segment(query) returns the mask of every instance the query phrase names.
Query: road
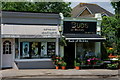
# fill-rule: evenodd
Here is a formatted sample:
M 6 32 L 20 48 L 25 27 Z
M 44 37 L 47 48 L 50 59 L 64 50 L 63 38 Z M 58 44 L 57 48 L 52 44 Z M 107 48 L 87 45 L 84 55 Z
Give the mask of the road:
M 117 78 L 18 78 L 16 79 L 1 79 L 4 80 L 120 80 Z

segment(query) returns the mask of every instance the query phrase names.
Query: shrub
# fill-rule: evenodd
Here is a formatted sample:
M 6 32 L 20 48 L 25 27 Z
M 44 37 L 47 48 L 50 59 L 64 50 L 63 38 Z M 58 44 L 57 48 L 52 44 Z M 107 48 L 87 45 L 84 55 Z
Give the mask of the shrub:
M 80 63 L 76 63 L 75 67 L 76 66 L 80 66 Z
M 118 63 L 113 63 L 115 64 L 107 64 L 107 68 L 115 69 L 118 68 Z
M 62 66 L 66 66 L 68 64 L 66 62 L 62 62 L 61 65 Z

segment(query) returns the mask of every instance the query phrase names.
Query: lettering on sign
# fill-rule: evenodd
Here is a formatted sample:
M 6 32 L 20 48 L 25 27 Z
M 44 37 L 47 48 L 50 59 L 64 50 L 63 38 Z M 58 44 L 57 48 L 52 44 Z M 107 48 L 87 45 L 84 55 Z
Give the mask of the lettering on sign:
M 95 34 L 96 32 L 96 22 L 87 22 L 73 21 L 64 21 L 63 27 L 64 25 L 64 31 L 62 32 L 67 33 L 73 33 L 86 34 Z
M 80 40 L 76 39 L 74 40 L 68 40 L 68 42 L 88 42 L 88 40 L 84 39 L 78 39 Z
M 57 29 L 51 29 L 53 28 L 49 29 L 51 28 L 45 28 L 44 30 L 43 28 L 42 34 L 45 35 L 52 35 L 55 34 L 53 35 L 57 34 Z
M 85 31 L 83 30 L 88 28 L 88 24 L 86 23 L 81 23 L 71 22 L 72 28 L 71 26 L 71 31 Z

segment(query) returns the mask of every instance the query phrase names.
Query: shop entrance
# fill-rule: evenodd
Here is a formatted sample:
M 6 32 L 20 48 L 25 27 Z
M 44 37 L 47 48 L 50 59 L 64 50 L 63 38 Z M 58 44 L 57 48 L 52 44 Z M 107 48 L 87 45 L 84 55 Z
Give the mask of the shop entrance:
M 64 55 L 65 61 L 67 64 L 67 68 L 74 68 L 74 64 L 75 54 L 75 43 L 73 42 L 67 42 L 67 46 L 64 47 Z
M 3 50 L 2 61 L 2 68 L 12 68 L 13 58 L 13 40 L 11 39 L 4 39 L 3 42 L 3 47 L 2 45 L 3 49 L 2 52 Z

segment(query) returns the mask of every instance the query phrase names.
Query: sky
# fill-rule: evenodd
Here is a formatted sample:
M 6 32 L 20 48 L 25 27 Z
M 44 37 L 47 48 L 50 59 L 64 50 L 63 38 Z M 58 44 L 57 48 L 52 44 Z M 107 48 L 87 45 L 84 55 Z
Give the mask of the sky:
M 102 2 L 99 1 L 101 0 L 97 1 L 99 0 L 96 1 L 92 0 L 95 2 L 91 2 L 87 0 L 84 0 L 80 1 L 80 0 L 77 2 L 78 1 L 74 2 L 71 2 L 71 6 L 72 8 L 76 6 L 80 3 L 89 3 L 96 4 L 100 6 L 110 12 L 114 14 L 114 9 L 110 3 L 110 1 Z

